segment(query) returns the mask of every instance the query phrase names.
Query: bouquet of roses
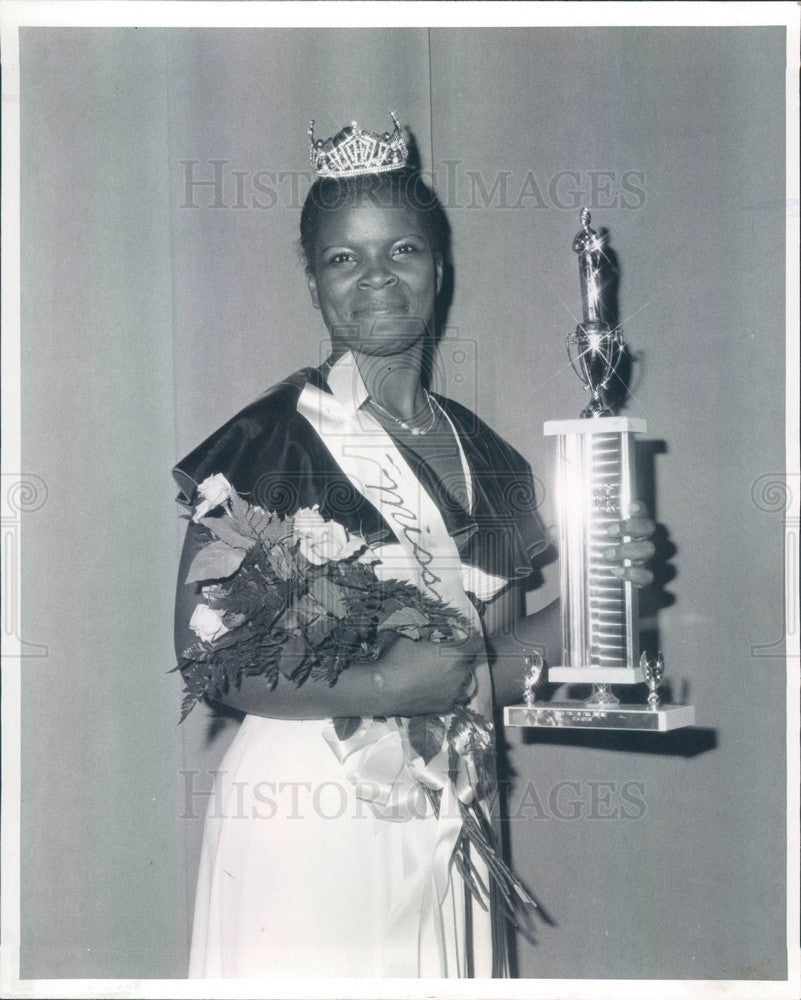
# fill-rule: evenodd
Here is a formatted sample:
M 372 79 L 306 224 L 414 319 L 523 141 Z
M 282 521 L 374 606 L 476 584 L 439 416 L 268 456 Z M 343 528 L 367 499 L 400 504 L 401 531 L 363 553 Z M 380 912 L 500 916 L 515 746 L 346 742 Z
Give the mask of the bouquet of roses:
M 202 696 L 218 697 L 240 683 L 244 675 L 262 674 L 275 685 L 281 672 L 298 685 L 313 677 L 335 683 L 340 672 L 354 659 L 380 656 L 382 633 L 392 632 L 416 639 L 424 637 L 441 641 L 465 639 L 472 627 L 462 613 L 421 593 L 415 586 L 401 580 L 378 580 L 372 564 L 378 561 L 363 538 L 353 534 L 334 521 L 325 521 L 315 506 L 285 517 L 249 504 L 235 492 L 223 475 L 212 475 L 200 485 L 192 519 L 208 530 L 209 540 L 191 563 L 185 582 L 200 583 L 204 602 L 197 605 L 189 624 L 199 640 L 183 652 L 178 665 L 186 684 L 182 721 Z M 290 639 L 301 640 L 302 660 L 285 668 L 282 649 Z
M 181 722 L 202 697 L 221 697 L 248 675 L 261 675 L 277 686 L 280 675 L 297 686 L 313 678 L 333 684 L 352 660 L 380 657 L 384 640 L 396 635 L 442 642 L 463 641 L 473 629 L 468 619 L 458 610 L 426 595 L 404 579 L 380 579 L 374 567 L 380 560 L 365 541 L 336 522 L 324 520 L 316 506 L 284 517 L 243 500 L 223 475 L 214 474 L 200 484 L 191 519 L 205 529 L 208 539 L 191 562 L 185 582 L 200 584 L 203 601 L 197 605 L 188 624 L 198 638 L 178 659 L 185 686 Z M 407 763 L 406 777 L 418 784 L 439 816 L 443 788 L 461 784 L 458 800 L 462 831 L 453 853 L 454 862 L 471 891 L 486 909 L 489 893 L 471 859 L 469 844 L 481 855 L 511 914 L 519 902 L 534 903 L 493 849 L 491 830 L 477 800 L 493 790 L 491 721 L 461 705 L 451 715 L 372 720 L 333 719 L 338 753 L 356 733 L 360 747 L 370 743 L 370 726 L 378 740 L 389 726 L 397 730 Z M 283 657 L 284 647 L 293 639 L 293 656 Z M 429 777 L 438 770 L 442 778 L 432 782 Z

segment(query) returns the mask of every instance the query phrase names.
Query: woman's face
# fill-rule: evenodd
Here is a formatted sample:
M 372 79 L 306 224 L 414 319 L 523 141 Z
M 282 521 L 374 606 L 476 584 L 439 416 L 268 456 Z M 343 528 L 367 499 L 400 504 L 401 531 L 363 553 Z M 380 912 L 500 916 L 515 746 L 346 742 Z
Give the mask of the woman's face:
M 409 205 L 380 205 L 365 197 L 325 213 L 317 234 L 313 266 L 306 270 L 314 307 L 320 309 L 334 344 L 369 354 L 385 356 L 401 353 L 409 349 L 423 337 L 433 314 L 434 303 L 442 281 L 442 262 L 435 253 L 419 214 Z

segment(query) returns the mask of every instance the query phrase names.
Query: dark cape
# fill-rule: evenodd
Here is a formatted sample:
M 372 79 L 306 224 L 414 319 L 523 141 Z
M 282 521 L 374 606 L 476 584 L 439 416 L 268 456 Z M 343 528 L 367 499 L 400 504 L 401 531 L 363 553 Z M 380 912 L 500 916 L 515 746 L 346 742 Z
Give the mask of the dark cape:
M 200 482 L 220 472 L 247 501 L 283 515 L 318 504 L 323 518 L 333 519 L 372 544 L 397 541 L 392 529 L 375 508 L 351 484 L 309 422 L 297 412 L 296 404 L 307 381 L 326 392 L 331 392 L 320 369 L 304 368 L 282 381 L 231 418 L 174 467 L 173 474 L 180 488 L 177 503 L 191 509 Z M 534 558 L 549 544 L 537 510 L 532 472 L 526 460 L 466 407 L 433 393 L 457 429 L 473 476 L 474 501 L 472 514 L 464 510 L 445 488 L 431 468 L 400 440 L 396 445 L 438 507 L 465 563 L 475 566 L 490 574 L 510 580 L 530 577 Z

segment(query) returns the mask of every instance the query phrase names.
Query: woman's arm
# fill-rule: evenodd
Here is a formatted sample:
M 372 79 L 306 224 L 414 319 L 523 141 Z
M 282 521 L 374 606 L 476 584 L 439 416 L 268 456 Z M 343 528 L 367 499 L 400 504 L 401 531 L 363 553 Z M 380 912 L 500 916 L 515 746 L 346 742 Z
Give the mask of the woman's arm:
M 243 677 L 241 684 L 216 700 L 241 711 L 270 718 L 295 719 L 323 719 L 336 717 L 411 716 L 448 713 L 460 702 L 466 701 L 472 685 L 472 663 L 481 648 L 481 640 L 471 640 L 456 646 L 400 638 L 375 662 L 352 662 L 331 686 L 324 680 L 309 680 L 297 688 L 281 674 L 275 688 L 262 676 Z
M 538 612 L 528 616 L 524 614 L 524 593 L 520 584 L 513 584 L 486 606 L 483 617 L 486 631 L 488 658 L 492 674 L 494 699 L 498 706 L 520 703 L 523 699 L 525 677 L 527 670 L 524 657 L 533 650 L 540 652 L 547 662 L 555 663 L 561 643 L 560 603 L 557 599 Z
M 472 681 L 471 664 L 482 647 L 475 637 L 457 646 L 398 638 L 383 654 L 379 661 L 352 663 L 331 687 L 325 680 L 309 680 L 298 688 L 281 674 L 275 689 L 263 676 L 245 676 L 240 684 L 215 700 L 249 714 L 281 719 L 321 719 L 344 716 L 409 716 L 450 712 L 456 703 L 465 700 Z M 202 601 L 197 585 L 183 583 L 196 552 L 208 541 L 196 524 L 189 523 L 180 564 L 175 610 L 175 648 L 177 657 L 197 639 L 188 624 L 196 605 Z M 290 643 L 285 647 L 286 669 L 291 670 L 297 660 L 299 645 Z
M 524 594 L 519 584 L 512 584 L 485 608 L 484 619 L 488 640 L 488 653 L 492 673 L 495 702 L 500 706 L 518 703 L 523 700 L 526 669 L 524 657 L 528 651 L 537 650 L 551 666 L 559 662 L 562 641 L 561 632 L 560 601 L 556 599 L 536 614 L 525 616 Z M 647 518 L 644 505 L 637 500 L 630 505 L 632 517 L 609 526 L 609 544 L 602 554 L 615 575 L 639 588 L 653 581 L 653 573 L 642 565 L 654 555 L 654 544 L 649 540 L 654 531 L 654 523 Z

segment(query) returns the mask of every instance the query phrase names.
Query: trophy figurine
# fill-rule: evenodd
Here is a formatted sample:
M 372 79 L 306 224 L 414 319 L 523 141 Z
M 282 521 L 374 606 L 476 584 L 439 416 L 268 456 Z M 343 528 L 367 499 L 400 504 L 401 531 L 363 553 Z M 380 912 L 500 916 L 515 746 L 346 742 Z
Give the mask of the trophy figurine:
M 541 653 L 535 652 L 526 656 L 524 660 L 527 668 L 527 672 L 525 677 L 524 702 L 526 708 L 533 708 L 535 704 L 535 689 L 539 682 L 544 669 L 544 660 Z
M 665 668 L 661 653 L 653 663 L 639 649 L 638 595 L 632 584 L 615 576 L 602 551 L 610 544 L 609 524 L 629 518 L 635 483 L 634 434 L 646 432 L 645 420 L 614 415 L 609 390 L 625 352 L 621 331 L 606 321 L 609 268 L 603 238 L 590 228 L 590 212 L 581 209 L 581 229 L 573 242 L 579 265 L 583 319 L 568 339 L 568 357 L 591 398 L 578 419 L 547 421 L 544 426 L 545 435 L 557 438 L 556 491 L 559 525 L 562 656 L 561 665 L 547 667 L 547 681 L 592 686 L 586 701 L 534 702 L 533 686 L 527 678 L 525 704 L 505 708 L 506 725 L 667 731 L 694 723 L 694 709 L 690 706 L 660 706 L 657 690 Z M 645 683 L 650 691 L 646 704 L 621 704 L 611 686 L 631 686 Z

